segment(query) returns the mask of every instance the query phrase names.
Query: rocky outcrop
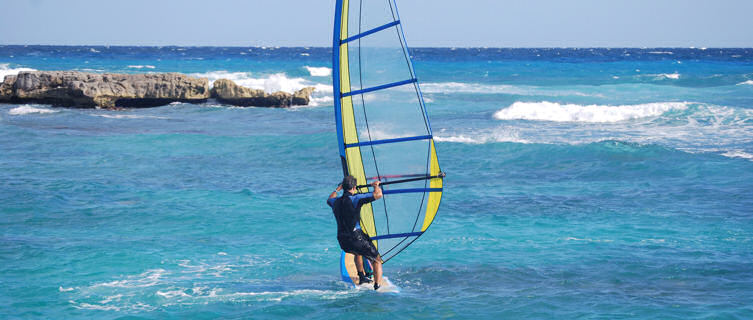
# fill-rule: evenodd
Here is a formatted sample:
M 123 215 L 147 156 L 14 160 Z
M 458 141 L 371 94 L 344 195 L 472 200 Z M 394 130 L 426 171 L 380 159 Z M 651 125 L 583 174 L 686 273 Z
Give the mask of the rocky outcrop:
M 297 105 L 308 105 L 310 101 L 310 96 L 314 89 L 313 87 L 306 87 L 292 94 L 280 91 L 270 94 L 266 93 L 262 90 L 248 88 L 237 85 L 233 81 L 226 79 L 220 79 L 215 81 L 212 90 L 212 97 L 223 103 L 240 106 L 277 107 L 287 107 Z
M 173 102 L 202 102 L 209 98 L 210 92 L 207 78 L 195 78 L 176 73 L 144 74 L 100 74 L 69 71 L 33 71 L 31 72 L 21 72 L 14 78 L 8 76 L 0 87 L 0 102 L 4 99 L 17 103 L 25 103 L 30 102 L 82 108 L 149 107 L 164 105 Z
M 11 102 L 13 95 L 13 86 L 16 80 L 16 75 L 8 75 L 0 85 L 0 102 Z
M 292 94 L 285 92 L 266 93 L 262 90 L 253 89 L 240 86 L 228 79 L 221 79 L 214 82 L 214 87 L 210 92 L 208 80 L 204 78 L 195 78 L 176 73 L 140 74 L 101 74 L 70 71 L 25 71 L 15 75 L 7 76 L 0 85 L 0 102 L 25 103 L 41 103 L 62 106 L 84 108 L 109 108 L 150 107 L 164 105 L 174 102 L 202 102 L 211 97 L 223 103 L 239 106 L 286 107 L 298 105 L 308 105 L 314 88 L 306 87 Z

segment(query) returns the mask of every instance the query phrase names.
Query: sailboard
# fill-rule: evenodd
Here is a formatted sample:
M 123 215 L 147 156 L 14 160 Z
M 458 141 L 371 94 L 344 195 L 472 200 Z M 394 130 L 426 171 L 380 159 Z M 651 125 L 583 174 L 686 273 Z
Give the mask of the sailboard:
M 395 0 L 336 0 L 333 42 L 333 80 L 334 104 L 339 154 L 344 175 L 352 175 L 358 180 L 358 193 L 370 192 L 369 183 L 380 180 L 384 197 L 362 207 L 360 225 L 372 240 L 384 262 L 391 260 L 419 238 L 434 221 L 442 198 L 444 174 L 440 168 L 428 115 L 406 42 Z M 341 257 L 341 274 L 344 282 L 355 285 L 357 278 L 352 255 L 343 253 Z

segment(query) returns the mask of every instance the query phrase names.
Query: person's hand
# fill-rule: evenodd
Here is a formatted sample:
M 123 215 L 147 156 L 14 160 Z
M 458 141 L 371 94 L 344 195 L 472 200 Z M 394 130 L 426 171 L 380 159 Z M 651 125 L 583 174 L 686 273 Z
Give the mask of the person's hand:
M 377 180 L 371 183 L 371 185 L 375 187 L 378 187 L 381 183 L 381 181 Z

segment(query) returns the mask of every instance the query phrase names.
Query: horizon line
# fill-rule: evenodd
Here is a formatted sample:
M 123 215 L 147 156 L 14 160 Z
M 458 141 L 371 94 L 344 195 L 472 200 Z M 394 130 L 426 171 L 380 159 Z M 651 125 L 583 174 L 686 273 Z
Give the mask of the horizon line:
M 620 46 L 586 46 L 582 47 L 570 46 L 526 46 L 516 47 L 494 46 L 409 46 L 409 48 L 421 48 L 434 49 L 438 48 L 445 49 L 697 49 L 701 50 L 716 49 L 753 49 L 753 47 L 723 46 L 698 47 L 696 46 L 680 47 L 676 46 L 644 46 L 640 47 Z M 273 46 L 269 45 L 255 46 L 229 45 L 127 45 L 120 44 L 110 45 L 106 45 L 98 44 L 94 45 L 88 44 L 0 44 L 0 47 L 101 47 L 105 48 L 112 47 L 141 47 L 162 48 L 166 47 L 187 48 L 289 48 L 322 48 L 331 49 L 331 46 L 312 46 L 308 45 L 296 46 Z

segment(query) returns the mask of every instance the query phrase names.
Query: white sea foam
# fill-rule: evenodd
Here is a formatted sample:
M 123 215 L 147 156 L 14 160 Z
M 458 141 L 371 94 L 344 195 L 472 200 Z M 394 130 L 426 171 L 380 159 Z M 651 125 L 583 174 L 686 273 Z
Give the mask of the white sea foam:
M 498 142 L 530 143 L 528 140 L 520 138 L 518 131 L 512 128 L 506 127 L 501 127 L 481 132 L 474 134 L 452 133 L 447 132 L 444 128 L 434 135 L 434 140 L 440 142 L 448 142 L 472 144 L 480 144 Z
M 69 292 L 74 290 L 74 288 L 65 288 L 61 286 L 59 288 L 59 292 Z
M 652 51 L 647 53 L 651 54 L 655 54 L 666 55 L 670 55 L 674 54 L 673 52 L 669 51 Z
M 671 74 L 659 74 L 658 77 L 661 78 L 673 79 L 676 80 L 680 78 L 680 74 L 678 73 L 673 73 Z
M 215 295 L 214 298 L 218 298 L 222 300 L 243 300 L 250 297 L 254 298 L 254 300 L 267 301 L 281 301 L 286 298 L 291 297 L 297 297 L 301 296 L 306 297 L 316 297 L 324 299 L 337 299 L 338 297 L 351 295 L 353 292 L 346 290 L 327 290 L 305 289 L 298 289 L 300 290 L 280 291 L 248 292 L 239 292 L 220 295 Z
M 487 85 L 472 83 L 450 82 L 445 82 L 443 83 L 425 83 L 421 84 L 421 88 L 424 93 L 492 93 L 515 94 L 522 94 L 526 92 L 518 88 L 518 87 L 510 85 Z
M 4 64 L 0 64 L 0 82 L 4 81 L 5 76 L 12 75 L 16 75 L 20 72 L 25 71 L 36 71 L 35 69 L 20 67 L 22 68 L 11 68 L 9 63 L 5 63 Z
M 493 115 L 495 119 L 504 120 L 534 120 L 543 121 L 568 122 L 610 123 L 634 119 L 658 116 L 668 111 L 675 110 L 683 110 L 687 108 L 688 102 L 670 102 L 615 106 L 603 105 L 589 105 L 563 104 L 543 101 L 541 102 L 516 102 L 506 108 L 499 110 Z
M 749 80 L 736 84 L 739 85 L 753 85 L 753 80 Z
M 533 96 L 579 96 L 602 97 L 602 94 L 585 93 L 575 89 L 566 89 L 554 87 L 550 88 L 545 87 L 527 86 L 520 86 L 499 84 L 495 85 L 472 83 L 450 82 L 442 83 L 427 83 L 421 84 L 421 88 L 424 93 L 467 93 L 490 94 L 503 94 Z
M 241 86 L 249 88 L 263 90 L 268 93 L 280 91 L 292 93 L 305 87 L 314 87 L 315 89 L 310 98 L 309 106 L 330 105 L 333 101 L 332 93 L 333 89 L 331 85 L 319 83 L 307 80 L 303 78 L 289 78 L 285 73 L 279 73 L 268 75 L 264 77 L 254 77 L 253 73 L 243 72 L 230 72 L 222 70 L 220 71 L 213 71 L 205 73 L 200 73 L 192 74 L 193 76 L 204 77 L 208 78 L 211 86 L 217 79 L 229 79 Z M 330 73 L 332 69 L 328 69 Z M 317 72 L 324 72 L 320 70 Z
M 43 114 L 54 113 L 59 112 L 59 111 L 46 108 L 42 108 L 36 107 L 29 105 L 23 105 L 12 109 L 7 112 L 11 115 L 16 115 L 39 114 Z
M 363 130 L 361 131 L 360 138 L 362 140 L 382 140 L 399 138 L 403 137 L 416 136 L 417 134 L 402 132 L 397 132 L 393 130 L 388 124 L 376 124 L 372 123 L 369 131 Z
M 170 299 L 176 297 L 190 297 L 192 296 L 184 292 L 184 290 L 179 289 L 177 290 L 159 291 L 159 289 L 156 293 L 156 294 L 163 297 L 167 299 Z
M 331 94 L 333 90 L 331 85 L 327 85 L 319 83 L 312 82 L 302 78 L 289 78 L 285 73 L 279 73 L 268 75 L 264 77 L 254 77 L 252 73 L 244 72 L 230 72 L 222 70 L 220 71 L 212 71 L 205 73 L 200 73 L 190 74 L 193 76 L 209 78 L 210 84 L 219 79 L 229 79 L 241 86 L 250 88 L 263 90 L 269 93 L 280 91 L 292 93 L 305 87 L 311 86 L 315 87 L 315 91 Z
M 103 283 L 98 283 L 91 286 L 92 288 L 103 287 L 133 288 L 150 287 L 158 284 L 163 276 L 167 274 L 167 271 L 163 269 L 152 269 L 133 277 L 129 277 L 128 279 L 112 281 Z
M 87 303 L 83 302 L 79 303 L 73 300 L 69 300 L 69 302 L 74 308 L 78 309 L 89 310 L 112 311 L 118 311 L 125 310 L 133 312 L 154 311 L 156 307 L 146 304 L 140 302 L 131 304 L 125 304 L 121 306 Z
M 117 119 L 168 119 L 170 118 L 156 116 L 140 115 L 118 114 L 92 114 L 92 116 L 102 117 L 106 118 Z
M 101 73 L 106 71 L 107 70 L 101 69 L 83 68 L 80 69 L 78 68 L 73 69 L 73 70 L 85 72 L 94 73 Z
M 751 160 L 753 160 L 753 154 L 748 153 L 742 150 L 731 150 L 726 152 L 722 153 L 722 157 L 723 156 L 731 158 L 741 158 Z
M 495 114 L 495 118 L 521 119 L 540 121 L 511 121 L 500 122 L 496 128 L 435 128 L 435 140 L 442 142 L 476 144 L 501 142 L 579 145 L 609 141 L 618 141 L 643 145 L 661 145 L 685 152 L 713 154 L 753 161 L 753 149 L 748 148 L 753 142 L 753 110 L 745 108 L 713 105 L 693 102 L 674 102 L 619 106 L 597 105 L 588 106 L 578 105 L 565 105 L 549 102 L 527 103 L 518 102 L 515 107 L 501 110 Z
M 320 91 L 319 93 L 315 91 L 312 95 L 310 100 L 309 105 L 313 107 L 325 105 L 330 105 L 334 102 L 334 98 L 331 95 L 331 93 L 327 94 L 322 94 Z
M 613 242 L 613 240 L 605 239 L 601 239 L 581 238 L 571 237 L 567 237 L 563 240 L 569 241 L 573 241 L 592 242 Z
M 128 68 L 139 69 L 145 69 L 143 68 L 150 69 L 155 69 L 156 67 L 152 65 L 129 65 Z
M 85 303 L 77 303 L 74 301 L 69 301 L 72 305 L 73 303 L 74 308 L 80 309 L 93 310 L 114 311 L 119 311 L 120 309 L 119 307 L 115 306 L 106 306 L 93 304 Z
M 327 67 L 315 67 L 305 66 L 306 70 L 307 69 L 311 76 L 322 77 L 330 76 L 332 71 L 332 69 Z
M 109 303 L 113 301 L 120 300 L 123 296 L 123 294 L 116 294 L 116 295 L 104 297 L 106 298 L 102 300 L 98 303 L 102 304 L 106 304 Z

